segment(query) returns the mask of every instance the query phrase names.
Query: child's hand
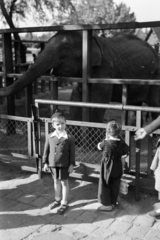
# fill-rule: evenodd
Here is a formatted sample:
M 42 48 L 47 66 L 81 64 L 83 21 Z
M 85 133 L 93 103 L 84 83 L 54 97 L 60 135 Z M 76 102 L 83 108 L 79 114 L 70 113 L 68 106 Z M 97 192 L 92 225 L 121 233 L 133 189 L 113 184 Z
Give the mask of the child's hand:
M 44 172 L 47 172 L 48 170 L 48 164 L 44 164 Z
M 73 165 L 70 165 L 68 169 L 68 172 L 71 173 L 73 172 Z

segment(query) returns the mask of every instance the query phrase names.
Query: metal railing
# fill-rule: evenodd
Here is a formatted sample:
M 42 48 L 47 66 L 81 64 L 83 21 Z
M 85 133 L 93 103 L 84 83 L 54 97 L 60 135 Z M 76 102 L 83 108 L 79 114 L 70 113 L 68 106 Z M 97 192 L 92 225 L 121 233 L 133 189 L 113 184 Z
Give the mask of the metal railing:
M 139 197 L 140 171 L 141 171 L 140 166 L 140 151 L 136 151 L 136 148 L 141 149 L 140 141 L 136 141 L 134 145 L 135 146 L 131 145 L 131 133 L 137 130 L 141 125 L 141 112 L 160 112 L 160 108 L 146 107 L 140 107 L 118 104 L 119 105 L 107 104 L 88 103 L 63 101 L 50 100 L 36 99 L 35 104 L 37 111 L 38 119 L 38 134 L 39 132 L 38 141 L 38 156 L 42 156 L 42 140 L 41 135 L 42 123 L 45 123 L 43 137 L 49 133 L 50 129 L 49 124 L 51 121 L 50 119 L 40 118 L 39 114 L 39 110 L 40 104 L 46 104 L 60 106 L 58 105 L 71 106 L 90 108 L 99 108 L 119 110 L 124 111 L 122 112 L 131 110 L 136 112 L 136 126 L 123 126 L 122 131 L 123 129 L 123 137 L 130 147 L 130 151 L 134 146 L 134 151 L 135 157 L 134 161 L 135 171 L 135 197 L 138 201 Z M 97 152 L 96 147 L 97 142 L 100 136 L 100 138 L 104 139 L 105 125 L 106 124 L 83 122 L 71 121 L 67 121 L 67 128 L 72 134 L 75 138 L 76 144 L 76 161 L 87 162 L 100 163 L 101 156 L 99 152 Z M 38 169 L 39 177 L 41 177 L 42 165 L 42 160 L 43 159 L 39 158 L 39 162 Z M 128 165 L 131 169 L 132 166 L 131 161 L 131 154 L 127 158 Z M 93 132 L 96 140 L 94 140 L 89 136 L 93 136 Z M 150 163 L 151 159 L 147 160 L 147 164 Z M 160 134 L 159 130 L 154 133 Z M 148 156 L 151 157 L 151 153 L 148 153 Z M 43 144 L 46 139 L 43 138 Z M 149 168 L 147 165 L 147 172 Z
M 123 111 L 134 110 L 137 116 L 137 126 L 122 126 L 122 137 L 129 145 L 132 152 L 128 157 L 127 162 L 129 170 L 134 170 L 135 178 L 135 186 L 136 198 L 139 199 L 139 186 L 140 174 L 142 170 L 141 163 L 141 151 L 136 152 L 136 148 L 141 149 L 140 141 L 134 142 L 130 140 L 133 138 L 132 133 L 138 129 L 140 125 L 139 121 L 141 121 L 140 114 L 141 116 L 141 111 L 160 112 L 160 108 L 144 107 L 140 107 L 124 105 L 120 104 L 116 105 L 110 104 L 102 104 L 88 103 L 47 100 L 35 99 L 36 118 L 27 118 L 4 115 L 0 115 L 0 154 L 5 155 L 11 154 L 10 155 L 22 157 L 23 156 L 28 156 L 28 158 L 36 157 L 37 167 L 37 172 L 41 178 L 42 166 L 42 157 L 45 140 L 47 134 L 52 131 L 51 119 L 47 118 L 41 118 L 39 115 L 39 109 L 41 104 L 73 106 L 85 107 L 90 108 L 101 108 L 119 110 Z M 97 143 L 102 140 L 105 136 L 105 123 L 95 123 L 79 121 L 73 121 L 67 120 L 67 131 L 72 134 L 75 139 L 76 147 L 76 161 L 82 163 L 96 164 L 100 164 L 101 158 L 101 153 L 97 149 Z M 148 153 L 145 159 L 145 169 L 146 175 L 148 174 L 150 165 L 151 158 L 153 155 L 153 146 L 148 150 L 152 153 Z M 160 131 L 158 130 L 153 134 L 159 135 Z M 143 166 L 144 171 L 144 162 L 142 162 Z M 34 130 L 34 123 L 36 127 Z M 157 141 L 154 139 L 155 143 Z

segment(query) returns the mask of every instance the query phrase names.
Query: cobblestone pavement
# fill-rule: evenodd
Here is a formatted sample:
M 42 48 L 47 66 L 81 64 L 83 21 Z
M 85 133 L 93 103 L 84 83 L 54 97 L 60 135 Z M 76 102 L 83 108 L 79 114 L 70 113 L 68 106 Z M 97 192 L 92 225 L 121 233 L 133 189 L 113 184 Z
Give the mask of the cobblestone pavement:
M 53 187 L 53 183 L 49 174 L 43 174 L 43 178 L 39 180 L 37 174 L 29 172 L 22 171 L 18 168 L 6 163 L 0 162 L 0 240 L 45 240 L 63 240 L 105 240 L 103 239 L 112 240 L 155 240 L 160 239 L 160 221 L 157 221 L 147 216 L 147 212 L 153 208 L 157 208 L 159 204 L 156 196 L 151 194 L 141 193 L 141 197 L 140 201 L 135 201 L 134 194 L 134 190 L 130 189 L 128 195 L 119 195 L 119 204 L 113 212 L 102 212 L 98 211 L 99 204 L 97 201 L 97 184 L 86 182 L 79 180 L 70 179 L 70 197 L 69 208 L 65 214 L 61 216 L 56 214 L 56 210 L 49 211 L 48 206 L 54 198 Z

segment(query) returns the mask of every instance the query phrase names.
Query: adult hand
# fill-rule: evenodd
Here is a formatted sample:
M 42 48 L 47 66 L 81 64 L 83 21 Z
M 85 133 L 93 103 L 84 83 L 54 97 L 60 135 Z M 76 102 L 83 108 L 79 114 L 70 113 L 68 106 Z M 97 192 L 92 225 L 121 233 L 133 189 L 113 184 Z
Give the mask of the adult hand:
M 144 128 L 141 128 L 137 130 L 134 137 L 135 140 L 139 140 L 145 138 L 147 134 L 147 133 Z

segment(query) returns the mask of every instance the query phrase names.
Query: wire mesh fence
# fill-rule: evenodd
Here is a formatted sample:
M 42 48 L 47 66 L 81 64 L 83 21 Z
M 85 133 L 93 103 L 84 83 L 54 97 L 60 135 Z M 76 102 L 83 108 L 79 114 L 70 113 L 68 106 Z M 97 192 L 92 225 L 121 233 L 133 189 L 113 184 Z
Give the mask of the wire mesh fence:
M 0 154 L 6 155 L 10 155 L 13 153 L 24 155 L 31 155 L 31 149 L 33 148 L 32 131 L 31 125 L 32 123 L 32 119 L 26 118 L 20 119 L 22 118 L 14 117 L 10 118 L 9 116 L 0 116 Z M 102 152 L 97 150 L 97 144 L 105 138 L 105 125 L 98 127 L 98 126 L 103 124 L 96 124 L 95 128 L 94 125 L 90 126 L 90 124 L 80 124 L 80 123 L 76 125 L 76 122 L 70 124 L 71 120 L 67 125 L 67 132 L 73 136 L 75 140 L 76 150 L 75 154 L 77 162 L 93 164 L 100 164 L 102 155 Z M 43 154 L 45 139 L 45 135 L 53 131 L 53 128 L 50 120 L 48 118 L 41 122 L 41 156 Z M 132 139 L 130 147 L 131 151 L 130 165 L 131 169 L 135 169 L 135 142 L 132 135 Z M 142 150 L 141 161 L 140 163 L 142 172 L 147 172 L 148 165 L 147 152 L 144 153 L 144 150 Z M 158 140 L 159 136 L 158 134 L 154 134 L 152 140 L 152 147 L 151 145 L 152 152 L 151 156 L 153 157 L 155 153 L 157 140 Z M 125 140 L 125 132 L 124 129 L 121 133 L 121 137 Z M 46 133 L 45 125 L 45 121 L 46 121 L 48 125 Z M 144 149 L 147 149 L 146 145 Z
M 28 146 L 30 145 L 29 143 L 29 139 L 28 134 L 32 134 L 28 132 L 28 119 L 21 121 L 20 119 L 16 119 L 16 117 L 12 117 L 12 119 L 8 119 L 8 117 L 3 117 L 3 119 L 0 115 L 0 154 L 9 155 L 13 154 L 11 153 L 16 153 L 24 155 L 28 155 L 29 151 Z
M 99 127 L 90 127 L 86 125 L 86 126 L 73 125 L 67 124 L 66 128 L 67 132 L 73 136 L 75 141 L 75 153 L 76 161 L 84 163 L 95 164 L 100 164 L 102 156 L 102 152 L 97 149 L 97 147 L 98 143 L 105 139 L 105 133 L 106 135 L 105 126 L 103 127 L 105 128 Z M 44 146 L 45 138 L 44 139 L 45 133 L 45 128 L 41 126 L 41 133 L 42 137 L 41 141 L 42 145 L 42 155 Z M 50 133 L 54 130 L 51 123 L 52 122 L 48 122 L 49 126 L 48 127 L 48 133 Z M 122 139 L 125 139 L 125 131 L 122 131 L 121 134 Z

